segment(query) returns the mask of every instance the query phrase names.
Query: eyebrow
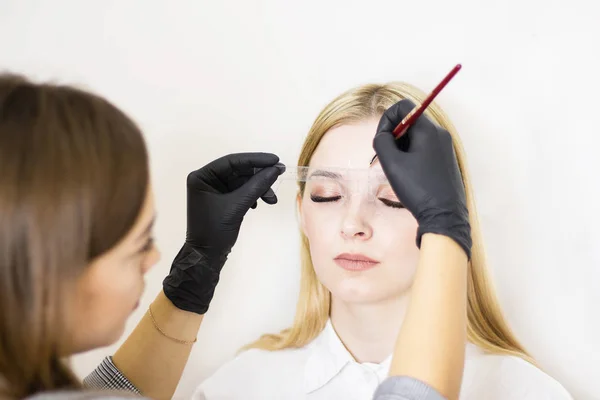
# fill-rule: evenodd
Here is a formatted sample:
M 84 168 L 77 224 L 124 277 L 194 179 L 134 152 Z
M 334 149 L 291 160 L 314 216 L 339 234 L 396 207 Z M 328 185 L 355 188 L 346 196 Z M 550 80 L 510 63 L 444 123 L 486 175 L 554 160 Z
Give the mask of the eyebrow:
M 317 170 L 310 174 L 309 179 L 313 177 L 314 176 L 318 176 L 325 177 L 333 179 L 340 179 L 341 175 L 337 173 L 329 171 L 321 170 Z

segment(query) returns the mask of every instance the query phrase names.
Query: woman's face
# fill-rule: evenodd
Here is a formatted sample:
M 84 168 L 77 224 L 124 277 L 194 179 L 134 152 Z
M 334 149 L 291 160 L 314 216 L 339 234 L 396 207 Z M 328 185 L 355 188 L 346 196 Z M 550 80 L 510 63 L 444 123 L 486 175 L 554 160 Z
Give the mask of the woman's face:
M 334 297 L 346 302 L 365 303 L 382 301 L 402 295 L 410 288 L 416 268 L 419 252 L 415 242 L 417 223 L 409 211 L 402 207 L 385 177 L 379 163 L 368 166 L 374 154 L 372 143 L 379 119 L 374 118 L 362 122 L 334 127 L 323 137 L 310 162 L 305 192 L 300 200 L 301 226 L 309 241 L 311 258 L 318 278 L 331 292 Z M 341 179 L 331 174 L 332 169 Z M 316 171 L 330 171 L 325 173 Z
M 77 283 L 73 314 L 72 347 L 68 352 L 73 353 L 111 344 L 118 340 L 125 328 L 126 320 L 137 307 L 145 286 L 144 275 L 161 258 L 152 238 L 152 232 L 155 212 L 152 191 L 149 190 L 145 202 L 136 222 L 128 234 L 115 246 L 92 262 Z

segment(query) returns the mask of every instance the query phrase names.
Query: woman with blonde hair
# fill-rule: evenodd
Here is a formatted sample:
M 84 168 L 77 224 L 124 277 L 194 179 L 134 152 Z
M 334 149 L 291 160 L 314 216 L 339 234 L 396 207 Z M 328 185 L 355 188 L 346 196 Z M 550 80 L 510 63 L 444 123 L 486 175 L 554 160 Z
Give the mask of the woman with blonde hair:
M 447 153 L 431 151 L 415 165 L 404 165 L 404 171 L 391 162 L 373 163 L 373 139 L 376 131 L 381 130 L 387 110 L 405 99 L 413 104 L 422 102 L 425 93 L 406 83 L 392 83 L 384 85 L 369 84 L 347 91 L 328 104 L 315 120 L 301 150 L 298 165 L 309 169 L 307 175 L 299 182 L 298 205 L 301 230 L 301 283 L 295 318 L 291 327 L 276 334 L 267 334 L 245 347 L 243 352 L 202 383 L 196 391 L 195 398 L 211 400 L 224 398 L 273 399 L 368 399 L 389 373 L 394 345 L 403 324 L 410 315 L 408 311 L 420 255 L 420 247 L 428 233 L 448 235 L 469 255 L 465 270 L 465 323 L 464 372 L 460 389 L 460 399 L 571 399 L 560 384 L 536 367 L 535 362 L 518 341 L 505 320 L 490 281 L 464 150 L 454 127 L 440 107 L 433 103 L 419 120 L 430 120 L 446 132 L 444 139 L 455 150 L 457 165 L 455 177 L 438 165 L 447 159 Z M 410 149 L 419 149 L 419 135 L 407 136 L 401 141 L 407 149 L 405 160 L 417 159 Z M 464 184 L 464 201 L 455 206 L 451 193 L 457 182 Z M 399 184 L 407 173 L 423 179 L 413 179 L 412 185 Z M 434 144 L 431 149 L 441 148 L 442 144 Z M 436 183 L 425 187 L 429 179 Z

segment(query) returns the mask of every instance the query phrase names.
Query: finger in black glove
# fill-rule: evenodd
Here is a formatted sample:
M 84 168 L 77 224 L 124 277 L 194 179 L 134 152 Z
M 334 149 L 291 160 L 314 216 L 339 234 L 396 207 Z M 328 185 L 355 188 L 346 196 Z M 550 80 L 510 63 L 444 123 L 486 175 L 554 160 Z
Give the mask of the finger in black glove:
M 398 141 L 391 132 L 416 105 L 409 100 L 403 100 L 390 107 L 381 117 L 373 144 L 382 168 L 398 198 L 416 219 L 419 225 L 416 241 L 420 248 L 422 235 L 429 232 L 449 236 L 461 246 L 470 258 L 472 242 L 465 190 L 452 142 L 452 138 L 448 132 L 435 124 L 423 113 Z
M 277 204 L 277 198 L 271 187 L 285 168 L 276 155 L 267 153 L 237 153 L 222 157 L 189 174 L 187 180 L 187 224 L 186 241 L 174 260 L 169 274 L 163 282 L 163 289 L 166 295 L 178 308 L 202 314 L 206 312 L 219 279 L 220 272 L 233 246 L 237 240 L 243 219 L 250 208 L 256 208 L 259 197 L 267 204 Z

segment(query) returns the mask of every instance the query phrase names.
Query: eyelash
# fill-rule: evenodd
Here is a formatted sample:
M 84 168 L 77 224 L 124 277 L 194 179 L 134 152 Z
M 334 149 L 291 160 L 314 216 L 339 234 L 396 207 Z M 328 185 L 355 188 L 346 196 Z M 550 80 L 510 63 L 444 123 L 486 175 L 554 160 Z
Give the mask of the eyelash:
M 402 204 L 402 203 L 394 201 L 388 200 L 390 199 L 379 198 L 379 200 L 383 202 L 386 205 L 393 208 L 397 208 L 400 209 L 405 208 Z
M 312 195 L 310 196 L 312 201 L 318 203 L 330 202 L 334 202 L 342 198 L 340 196 L 324 197 L 320 196 Z M 383 198 L 379 198 L 379 200 L 387 206 L 394 208 L 401 209 L 405 207 L 402 204 L 402 203 Z
M 151 237 L 150 237 L 144 246 L 140 249 L 140 253 L 145 253 L 150 251 L 153 247 L 154 243 L 154 239 Z
M 338 200 L 341 199 L 341 196 L 324 197 L 315 195 L 311 195 L 311 200 L 314 202 L 320 203 L 321 202 L 333 202 Z

